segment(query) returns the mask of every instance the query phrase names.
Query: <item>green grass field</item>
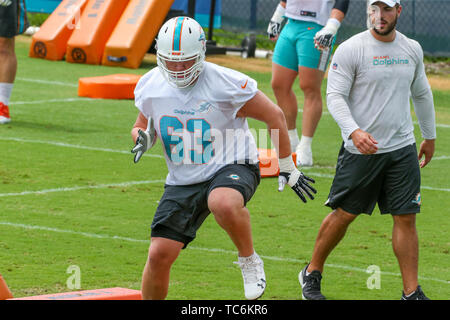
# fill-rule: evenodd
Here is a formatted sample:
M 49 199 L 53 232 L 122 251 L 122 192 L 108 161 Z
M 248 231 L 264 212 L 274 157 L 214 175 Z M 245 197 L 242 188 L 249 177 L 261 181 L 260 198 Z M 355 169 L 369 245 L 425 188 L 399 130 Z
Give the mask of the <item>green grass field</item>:
M 74 264 L 81 270 L 81 290 L 116 287 L 140 289 L 141 274 L 147 257 L 151 221 L 159 199 L 163 192 L 163 182 L 167 172 L 160 143 L 136 164 L 132 162 L 130 130 L 138 113 L 131 100 L 94 100 L 77 97 L 78 78 L 118 73 L 144 73 L 155 65 L 148 61 L 136 70 L 45 61 L 28 57 L 29 42 L 17 41 L 16 49 L 19 67 L 11 104 L 12 123 L 0 127 L 0 272 L 6 280 L 15 297 L 71 291 L 66 283 L 70 275 L 66 270 Z M 251 213 L 255 248 L 264 259 L 268 286 L 263 299 L 296 300 L 301 298 L 297 275 L 310 258 L 319 226 L 330 210 L 324 206 L 332 179 L 341 138 L 337 125 L 325 109 L 313 145 L 316 168 L 304 171 L 316 179 L 317 199 L 304 205 L 290 189 L 278 194 L 276 178 L 265 178 L 248 206 Z M 350 227 L 345 238 L 328 259 L 322 283 L 323 293 L 330 299 L 400 299 L 402 287 L 400 272 L 391 245 L 392 217 L 380 215 L 377 209 L 372 216 L 361 216 Z M 434 91 L 438 128 L 436 157 L 422 172 L 422 212 L 417 218 L 420 246 L 419 281 L 427 295 L 433 299 L 450 299 L 449 221 L 450 195 L 450 89 L 446 91 Z M 233 262 L 237 260 L 237 253 L 231 241 L 210 215 L 199 231 L 198 236 L 180 256 L 173 267 L 168 299 L 244 299 L 241 271 Z M 381 289 L 368 289 L 366 268 L 375 264 L 381 269 Z M 271 73 L 247 72 L 258 81 L 260 89 L 274 100 L 270 85 Z M 251 128 L 264 128 L 261 123 L 250 120 Z M 297 88 L 300 107 L 303 97 Z M 416 124 L 416 138 L 421 138 Z

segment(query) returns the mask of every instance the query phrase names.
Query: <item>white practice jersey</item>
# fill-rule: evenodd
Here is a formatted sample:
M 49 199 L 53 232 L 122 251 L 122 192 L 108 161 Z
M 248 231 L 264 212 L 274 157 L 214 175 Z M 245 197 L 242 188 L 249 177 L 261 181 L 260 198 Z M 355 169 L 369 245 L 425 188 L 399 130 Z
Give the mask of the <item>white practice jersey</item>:
M 332 9 L 335 4 L 335 0 L 287 0 L 286 7 L 285 16 L 292 19 L 313 22 L 323 26 L 326 25 L 328 19 L 329 19 Z
M 435 115 L 432 94 L 425 72 L 423 61 L 423 52 L 420 44 L 397 31 L 395 40 L 391 42 L 383 42 L 376 40 L 368 30 L 352 37 L 340 45 L 334 54 L 328 76 L 327 95 L 327 104 L 329 110 L 341 129 L 342 136 L 347 150 L 353 153 L 360 153 L 349 137 L 353 131 L 359 128 L 371 134 L 378 142 L 378 153 L 389 152 L 406 146 L 415 142 L 411 112 L 410 97 L 412 98 L 422 134 L 425 139 L 432 139 L 436 137 Z
M 249 163 L 256 164 L 258 160 L 257 148 L 246 119 L 235 116 L 240 108 L 258 92 L 256 81 L 239 72 L 210 63 L 206 62 L 204 68 L 194 86 L 190 88 L 182 89 L 173 87 L 165 80 L 159 68 L 154 68 L 142 77 L 135 88 L 135 103 L 137 107 L 144 116 L 153 118 L 157 134 L 163 146 L 165 157 L 169 172 L 166 181 L 167 185 L 188 185 L 203 182 L 212 177 L 219 169 L 228 164 L 237 163 Z

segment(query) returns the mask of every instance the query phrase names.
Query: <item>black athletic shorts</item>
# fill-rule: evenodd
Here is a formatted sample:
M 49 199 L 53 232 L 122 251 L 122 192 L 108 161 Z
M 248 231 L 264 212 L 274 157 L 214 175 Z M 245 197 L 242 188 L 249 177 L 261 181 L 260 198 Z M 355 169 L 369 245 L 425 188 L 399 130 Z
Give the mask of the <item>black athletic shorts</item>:
M 339 153 L 335 176 L 330 191 L 326 205 L 334 209 L 339 208 L 353 214 L 365 213 L 370 215 L 377 203 L 382 214 L 389 213 L 393 215 L 402 214 L 419 213 L 421 201 L 420 190 L 421 179 L 416 144 L 413 144 L 391 152 L 369 155 L 353 154 L 349 152 L 342 146 Z
M 259 165 L 241 164 L 230 164 L 222 168 L 208 181 L 192 185 L 175 186 L 166 184 L 164 193 L 157 208 L 151 227 L 151 236 L 171 239 L 184 243 L 184 249 L 195 237 L 197 231 L 210 213 L 207 202 L 210 192 L 214 189 L 220 187 L 225 187 L 232 188 L 240 192 L 243 196 L 245 205 L 250 200 L 260 182 L 260 176 Z
M 12 38 L 19 34 L 21 34 L 29 27 L 26 10 L 25 0 L 8 0 L 11 2 L 6 2 L 3 4 L 9 3 L 9 6 L 0 5 L 0 37 L 8 38 Z

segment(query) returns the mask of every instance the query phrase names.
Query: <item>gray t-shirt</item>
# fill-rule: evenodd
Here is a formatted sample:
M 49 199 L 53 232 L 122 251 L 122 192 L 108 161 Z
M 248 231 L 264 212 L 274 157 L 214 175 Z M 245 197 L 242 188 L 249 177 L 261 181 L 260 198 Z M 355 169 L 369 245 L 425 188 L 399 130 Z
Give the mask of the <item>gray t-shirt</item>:
M 432 140 L 436 137 L 435 114 L 432 93 L 425 73 L 423 61 L 423 52 L 420 44 L 397 31 L 395 40 L 391 42 L 383 42 L 375 39 L 368 30 L 352 37 L 340 45 L 334 54 L 328 76 L 327 95 L 327 104 L 330 112 L 340 127 L 345 146 L 348 151 L 354 153 L 360 153 L 349 137 L 353 131 L 359 128 L 371 134 L 378 142 L 378 153 L 384 153 L 399 149 L 415 142 L 410 104 L 410 96 L 413 101 L 423 138 Z

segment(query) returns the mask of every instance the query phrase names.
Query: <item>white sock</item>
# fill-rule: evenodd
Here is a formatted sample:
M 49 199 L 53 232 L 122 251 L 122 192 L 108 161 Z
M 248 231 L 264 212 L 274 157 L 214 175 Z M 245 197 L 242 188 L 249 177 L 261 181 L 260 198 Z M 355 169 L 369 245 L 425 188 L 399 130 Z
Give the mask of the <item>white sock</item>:
M 305 136 L 302 135 L 301 139 L 299 144 L 301 149 L 306 149 L 304 148 L 311 150 L 312 140 L 314 138 Z
M 10 104 L 9 103 L 12 91 L 13 85 L 12 83 L 0 83 L 0 103 L 2 103 L 6 105 Z
M 289 139 L 290 139 L 291 148 L 292 152 L 294 152 L 296 148 L 300 141 L 298 136 L 297 129 L 291 129 L 293 130 L 288 130 Z
M 247 257 L 238 256 L 238 260 L 242 262 L 249 262 L 253 260 L 253 258 L 257 257 L 256 256 L 256 252 L 254 251 L 255 252 L 251 255 Z

